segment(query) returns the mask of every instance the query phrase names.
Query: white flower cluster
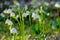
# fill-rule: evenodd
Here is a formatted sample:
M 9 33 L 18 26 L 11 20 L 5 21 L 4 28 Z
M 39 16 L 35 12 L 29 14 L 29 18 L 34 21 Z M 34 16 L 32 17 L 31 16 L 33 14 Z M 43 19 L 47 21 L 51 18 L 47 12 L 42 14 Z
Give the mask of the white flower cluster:
M 32 16 L 33 20 L 39 19 L 37 20 L 41 21 L 40 17 L 41 16 L 35 13 L 32 13 Z M 25 11 L 27 12 L 22 14 L 23 17 L 27 17 L 30 13 L 29 11 Z
M 2 13 L 9 14 L 13 11 L 10 9 L 6 9 L 3 11 L 4 12 Z
M 15 13 L 11 10 L 13 9 L 6 9 L 2 12 L 6 14 L 10 14 L 10 17 L 14 17 L 15 15 Z
M 3 13 L 0 14 L 3 17 L 5 17 L 5 15 L 4 14 L 9 14 L 10 15 L 10 17 L 15 17 L 15 13 L 12 11 L 12 9 L 6 9 L 3 11 Z M 5 21 L 5 24 L 8 24 L 8 25 L 13 25 L 12 21 L 8 19 Z M 3 13 L 5 13 L 3 14 Z

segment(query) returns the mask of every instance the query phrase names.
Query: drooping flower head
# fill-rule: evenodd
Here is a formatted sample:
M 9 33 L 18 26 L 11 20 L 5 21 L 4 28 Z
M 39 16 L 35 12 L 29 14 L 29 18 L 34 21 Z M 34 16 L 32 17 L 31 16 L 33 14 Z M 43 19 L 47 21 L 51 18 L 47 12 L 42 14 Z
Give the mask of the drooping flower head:
M 32 13 L 32 16 L 33 20 L 39 19 L 37 20 L 40 21 L 41 21 L 40 17 L 41 16 L 35 13 Z
M 22 14 L 23 17 L 27 17 L 30 13 L 29 11 L 25 11 L 27 12 Z
M 12 25 L 13 25 L 13 24 L 11 20 L 7 19 L 5 22 L 5 24 Z
M 60 2 L 56 2 L 54 6 L 57 8 L 60 8 Z
M 0 16 L 4 17 L 6 16 L 2 13 L 1 12 Z
M 10 15 L 10 17 L 14 17 L 15 15 L 16 14 L 12 12 Z
M 12 28 L 11 31 L 11 33 L 16 34 L 17 34 L 17 29 L 16 28 Z
M 47 13 L 47 16 L 51 15 L 49 14 L 51 13 Z

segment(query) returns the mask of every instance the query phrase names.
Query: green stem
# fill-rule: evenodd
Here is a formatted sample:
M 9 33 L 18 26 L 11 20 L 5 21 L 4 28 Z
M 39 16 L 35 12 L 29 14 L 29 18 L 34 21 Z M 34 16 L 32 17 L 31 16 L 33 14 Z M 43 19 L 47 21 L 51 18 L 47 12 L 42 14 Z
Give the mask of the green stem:
M 11 24 L 9 28 L 10 30 L 10 35 L 11 37 L 11 32 L 12 26 Z M 10 37 L 10 39 L 11 39 L 11 38 Z
M 31 18 L 29 14 L 29 20 L 31 26 Z
M 24 19 L 21 15 L 19 11 L 18 14 L 19 12 L 20 23 L 21 27 L 20 25 L 20 30 L 22 38 L 22 40 L 24 40 L 24 34 L 25 36 L 24 27 Z M 23 13 L 23 12 L 22 11 L 22 13 Z M 21 19 L 22 19 L 22 20 L 21 21 Z
M 20 23 L 18 19 L 16 18 L 15 18 L 19 25 L 20 27 Z
M 24 27 L 25 29 L 24 22 L 24 18 L 22 16 L 21 27 L 22 35 L 21 33 L 22 37 L 22 40 L 24 40 L 25 32 Z
M 12 40 L 15 40 L 14 35 L 12 36 Z

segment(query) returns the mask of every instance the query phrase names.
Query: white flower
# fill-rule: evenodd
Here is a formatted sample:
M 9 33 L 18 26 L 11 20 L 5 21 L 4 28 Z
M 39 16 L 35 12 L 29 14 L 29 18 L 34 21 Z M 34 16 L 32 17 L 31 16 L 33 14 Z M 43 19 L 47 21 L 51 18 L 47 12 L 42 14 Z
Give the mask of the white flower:
M 60 8 L 60 3 L 58 1 L 57 4 L 56 2 L 54 6 L 58 8 Z
M 0 16 L 4 17 L 6 16 L 2 13 L 1 12 Z
M 15 1 L 14 0 L 14 4 L 18 6 L 20 5 L 19 2 Z
M 5 22 L 5 24 L 12 25 L 13 24 L 12 21 L 11 22 L 8 18 Z
M 47 13 L 47 16 L 51 15 L 49 14 L 51 13 Z
M 7 9 L 6 9 L 2 12 L 7 13 Z
M 11 33 L 16 34 L 17 34 L 17 29 L 16 28 L 12 28 L 11 31 Z
M 10 9 L 5 9 L 3 12 L 7 14 L 9 14 L 13 11 Z
M 41 21 L 40 16 L 40 15 L 33 13 L 32 12 L 32 16 L 33 20 L 39 19 L 37 20 Z
M 43 3 L 47 6 L 49 6 L 49 3 L 47 2 Z
M 10 15 L 10 17 L 14 17 L 15 15 L 16 14 L 12 12 Z
M 23 13 L 22 16 L 25 17 L 27 16 L 26 13 Z
M 23 17 L 27 17 L 28 16 L 30 12 L 29 11 L 25 11 L 27 12 L 22 14 Z

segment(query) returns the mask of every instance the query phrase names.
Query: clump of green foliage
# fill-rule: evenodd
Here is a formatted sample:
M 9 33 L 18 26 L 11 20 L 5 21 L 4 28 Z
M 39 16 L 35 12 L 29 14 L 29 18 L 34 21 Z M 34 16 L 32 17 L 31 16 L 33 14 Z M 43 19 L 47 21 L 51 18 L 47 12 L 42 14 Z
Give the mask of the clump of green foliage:
M 0 22 L 1 20 L 0 25 L 0 31 L 1 29 L 0 38 L 2 40 L 11 40 L 9 39 L 14 40 L 31 40 L 29 39 L 34 40 L 34 39 L 39 40 L 51 40 L 55 39 L 56 36 L 59 35 L 60 31 L 60 17 L 58 13 L 58 15 L 57 14 L 53 14 L 52 9 L 53 8 L 50 8 L 44 4 L 40 5 L 37 7 L 32 7 L 34 6 L 29 7 L 25 5 L 26 6 L 21 7 L 19 3 L 15 1 L 13 5 L 10 5 L 12 6 L 8 9 L 5 9 L 0 15 Z M 57 7 L 57 12 L 59 13 L 59 9 Z M 58 16 L 54 16 L 55 15 L 56 15 Z M 8 37 L 7 38 L 7 36 L 8 36 Z M 4 37 L 4 38 L 3 39 L 3 37 Z M 51 39 L 51 37 L 52 37 L 52 38 Z

